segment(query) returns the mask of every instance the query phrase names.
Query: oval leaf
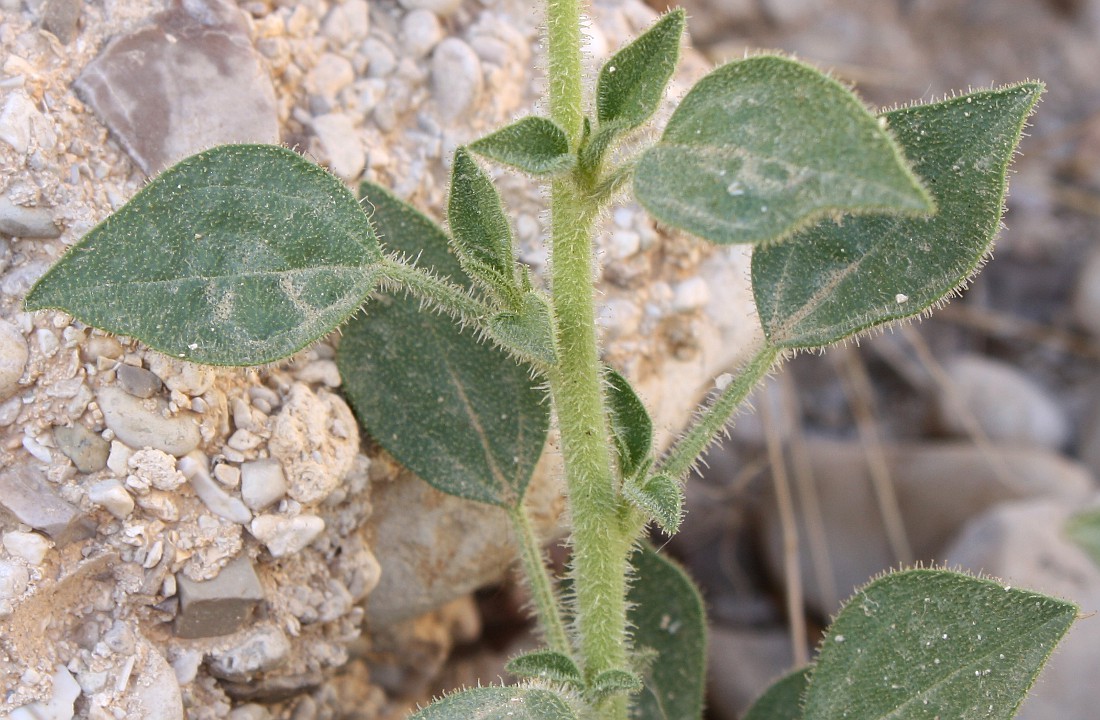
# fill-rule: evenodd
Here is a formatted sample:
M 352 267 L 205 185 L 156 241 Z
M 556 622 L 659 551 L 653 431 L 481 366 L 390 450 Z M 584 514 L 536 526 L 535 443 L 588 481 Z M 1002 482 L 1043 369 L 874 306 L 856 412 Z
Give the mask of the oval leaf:
M 826 635 L 804 702 L 804 720 L 877 720 L 887 718 L 1012 718 L 1039 671 L 1076 616 L 1077 608 L 1070 603 L 953 572 L 937 570 L 915 570 L 891 574 L 869 584 L 848 602 Z
M 535 291 L 525 292 L 522 299 L 522 312 L 506 312 L 500 313 L 490 319 L 489 327 L 492 338 L 506 347 L 523 353 L 522 357 L 532 358 L 548 367 L 552 367 L 557 361 L 553 328 L 549 303 Z
M 671 118 L 662 139 L 644 153 L 634 175 L 635 194 L 648 211 L 660 221 L 716 243 L 760 243 L 782 239 L 798 229 L 831 214 L 881 212 L 924 214 L 934 210 L 930 198 L 910 171 L 896 143 L 853 94 L 837 82 L 801 63 L 775 56 L 761 56 L 731 63 L 715 70 L 693 87 Z
M 511 230 L 503 210 L 501 200 L 490 178 L 479 166 L 467 150 L 459 147 L 454 156 L 448 212 L 448 219 L 457 256 L 465 272 L 498 299 L 515 309 L 520 293 L 514 277 L 514 260 Z
M 571 658 L 559 652 L 544 649 L 526 653 L 518 656 L 509 661 L 505 667 L 506 671 L 518 677 L 531 678 L 557 681 L 579 686 L 583 683 L 583 678 L 580 670 Z
M 786 675 L 771 685 L 753 704 L 741 720 L 803 720 L 801 699 L 809 683 L 812 673 L 812 667 L 806 667 Z
M 604 367 L 607 409 L 621 475 L 624 479 L 633 477 L 648 458 L 652 447 L 652 421 L 645 407 L 626 378 L 610 367 Z
M 597 83 L 597 116 L 600 124 L 611 123 L 624 130 L 640 126 L 657 110 L 663 97 L 665 89 L 678 63 L 680 43 L 686 20 L 685 10 L 677 9 L 665 15 L 647 31 L 613 55 L 601 69 Z
M 372 302 L 368 316 L 358 316 L 345 327 L 337 360 L 347 395 L 368 433 L 407 468 L 444 493 L 509 508 L 521 501 L 542 450 L 549 427 L 549 407 L 531 372 L 492 344 L 479 342 L 470 329 L 462 332 L 450 318 L 424 310 L 416 298 L 401 296 Z M 447 246 L 447 237 L 435 223 L 379 186 L 364 183 L 362 191 L 375 208 L 373 219 L 387 246 L 419 258 L 422 264 L 458 284 L 470 285 Z
M 649 519 L 657 524 L 667 535 L 671 536 L 677 533 L 683 517 L 683 495 L 679 481 L 668 474 L 657 474 L 645 480 L 644 484 L 639 485 L 633 482 L 624 483 L 623 490 L 625 497 Z
M 68 251 L 36 284 L 26 298 L 27 310 L 62 309 L 88 325 L 135 338 L 159 351 L 199 363 L 219 365 L 256 365 L 283 359 L 336 328 L 358 309 L 375 284 L 382 255 L 368 220 L 352 193 L 336 178 L 288 149 L 267 145 L 226 145 L 194 155 L 164 172 Z
M 636 575 L 628 597 L 632 606 L 629 618 L 635 628 L 634 643 L 638 649 L 649 648 L 657 653 L 645 676 L 645 687 L 637 697 L 632 716 L 636 720 L 698 720 L 702 714 L 705 683 L 706 641 L 706 625 L 702 601 L 694 584 L 679 567 L 647 545 L 637 550 L 632 559 Z
M 487 158 L 535 175 L 554 174 L 568 170 L 575 161 L 575 157 L 570 151 L 568 138 L 564 130 L 550 119 L 536 116 L 528 116 L 472 143 L 470 149 Z
M 577 716 L 565 701 L 555 693 L 547 689 L 522 687 L 483 687 L 455 693 L 435 702 L 412 716 L 408 720 L 577 720 Z
M 620 669 L 609 669 L 598 674 L 586 689 L 586 694 L 598 703 L 613 695 L 632 694 L 642 690 L 644 686 L 642 679 L 636 673 Z
M 921 313 L 956 289 L 974 273 L 989 249 L 1000 224 L 1006 187 L 1006 170 L 1027 119 L 1042 90 L 1042 85 L 1030 83 L 995 91 L 980 92 L 943 102 L 898 110 L 883 116 L 933 193 L 940 211 L 932 218 L 848 217 L 842 223 L 824 222 L 783 244 L 756 249 L 752 261 L 753 289 L 761 322 L 770 343 L 778 348 L 820 347 L 881 323 Z

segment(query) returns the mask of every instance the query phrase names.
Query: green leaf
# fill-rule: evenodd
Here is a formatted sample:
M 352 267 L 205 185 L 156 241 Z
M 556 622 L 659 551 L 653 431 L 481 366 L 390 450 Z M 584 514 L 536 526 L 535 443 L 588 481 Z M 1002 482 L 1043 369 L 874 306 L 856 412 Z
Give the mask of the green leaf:
M 619 135 L 620 127 L 614 124 L 602 125 L 591 135 L 587 136 L 580 149 L 578 156 L 580 169 L 592 179 L 597 177 L 607 154 L 614 145 L 614 142 Z
M 523 311 L 519 313 L 513 312 L 502 312 L 490 319 L 489 326 L 492 337 L 505 346 L 522 352 L 525 357 L 536 358 L 546 366 L 551 367 L 557 363 L 554 333 L 549 304 L 540 294 L 531 291 L 524 293 L 522 301 Z
M 825 637 L 804 702 L 804 720 L 908 718 L 1012 718 L 1035 677 L 1075 618 L 1078 609 L 1070 603 L 953 572 L 937 570 L 914 570 L 887 575 L 858 591 L 841 612 Z
M 515 280 L 512 235 L 500 198 L 487 174 L 482 170 L 466 149 L 459 147 L 454 156 L 448 214 L 454 247 L 460 263 L 466 273 L 503 303 L 514 309 L 519 302 L 520 292 Z
M 575 161 L 575 157 L 570 151 L 568 138 L 564 130 L 550 119 L 536 116 L 528 116 L 472 143 L 470 149 L 485 157 L 511 167 L 536 175 L 556 174 L 569 170 Z
M 544 649 L 526 653 L 518 656 L 509 661 L 505 667 L 506 671 L 518 677 L 538 679 L 561 682 L 579 686 L 584 682 L 581 671 L 570 657 L 561 653 Z
M 644 483 L 626 482 L 623 487 L 624 496 L 637 508 L 653 521 L 669 536 L 676 534 L 682 521 L 683 513 L 683 496 L 679 481 L 668 474 L 658 474 L 646 479 Z
M 609 669 L 598 674 L 592 681 L 587 690 L 587 694 L 597 702 L 616 694 L 631 694 L 642 690 L 644 686 L 642 679 L 635 673 L 620 669 Z
M 1100 510 L 1090 510 L 1078 514 L 1070 518 L 1065 527 L 1066 534 L 1087 553 L 1097 565 L 1100 565 Z
M 608 416 L 617 455 L 621 477 L 626 478 L 633 477 L 649 456 L 652 448 L 652 422 L 646 409 L 628 381 L 611 367 L 604 367 L 604 374 Z
M 803 713 L 801 705 L 801 699 L 809 684 L 813 670 L 812 666 L 794 671 L 773 683 L 753 704 L 741 720 L 803 720 Z
M 653 649 L 657 655 L 645 677 L 645 688 L 637 697 L 632 716 L 636 720 L 699 720 L 702 713 L 705 684 L 706 626 L 702 601 L 693 583 L 680 568 L 648 546 L 642 546 L 631 559 L 636 574 L 628 597 L 633 606 L 628 617 L 635 628 L 634 641 L 636 647 Z
M 665 15 L 647 31 L 613 55 L 601 69 L 597 83 L 596 99 L 599 124 L 613 123 L 625 130 L 633 129 L 646 121 L 658 108 L 669 80 L 674 72 L 679 59 L 680 42 L 684 31 L 686 15 L 680 8 Z
M 435 702 L 412 716 L 408 720 L 577 720 L 577 716 L 565 701 L 554 692 L 546 689 L 525 687 L 483 687 L 455 693 Z
M 422 309 L 418 300 L 405 296 L 380 299 L 371 305 L 369 315 L 356 317 L 344 330 L 337 360 L 343 380 L 343 388 L 363 424 L 372 437 L 406 467 L 443 492 L 486 503 L 512 508 L 521 501 L 542 450 L 549 427 L 549 406 L 528 369 L 488 343 L 479 343 L 470 330 L 462 332 L 450 319 Z M 388 247 L 420 258 L 422 264 L 458 284 L 470 284 L 448 248 L 446 234 L 426 217 L 376 185 L 364 184 L 362 191 L 375 208 L 373 219 Z
M 710 73 L 694 86 L 672 116 L 661 140 L 643 154 L 633 177 L 637 198 L 657 220 L 716 243 L 762 243 L 780 240 L 811 223 L 839 213 L 887 212 L 922 216 L 935 208 L 889 134 L 848 89 L 812 68 L 795 61 L 775 56 L 760 56 L 727 64 Z
M 24 301 L 27 310 L 62 309 L 85 323 L 118 334 L 134 337 L 156 350 L 199 363 L 219 365 L 256 365 L 283 359 L 332 331 L 356 311 L 375 285 L 382 254 L 367 218 L 352 194 L 338 179 L 288 149 L 267 145 L 225 145 L 191 156 L 158 176 L 126 204 L 72 247 L 34 286 Z
M 881 323 L 922 313 L 964 283 L 977 269 L 988 252 L 1001 220 L 1006 184 L 1006 169 L 1018 142 L 1025 121 L 1042 91 L 1042 85 L 1029 83 L 994 91 L 980 92 L 934 104 L 896 110 L 883 116 L 933 194 L 940 211 L 932 218 L 904 218 L 877 216 L 846 218 L 841 223 L 823 222 L 782 244 L 756 249 L 752 261 L 753 288 L 760 319 L 769 342 L 780 348 L 820 347 Z

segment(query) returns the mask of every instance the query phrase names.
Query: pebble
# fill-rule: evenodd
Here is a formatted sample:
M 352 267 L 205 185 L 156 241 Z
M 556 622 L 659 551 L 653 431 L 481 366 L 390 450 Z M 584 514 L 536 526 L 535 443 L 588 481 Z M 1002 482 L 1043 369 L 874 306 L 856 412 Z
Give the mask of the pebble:
M 53 432 L 55 440 L 60 451 L 73 462 L 74 466 L 82 473 L 94 473 L 106 467 L 110 448 L 110 444 L 99 435 L 78 422 L 75 425 L 56 427 Z
M 14 204 L 7 196 L 0 196 L 0 232 L 13 236 L 24 238 L 55 238 L 60 236 L 61 230 L 54 222 L 52 213 L 49 209 L 40 207 L 28 207 Z
M 286 495 L 287 485 L 281 462 L 275 459 L 262 459 L 242 464 L 240 469 L 241 495 L 245 504 L 254 511 L 259 511 L 280 500 Z
M 76 34 L 78 22 L 82 11 L 83 0 L 46 0 L 45 4 L 41 11 L 42 24 L 45 29 L 52 33 L 64 44 L 68 44 Z
M 631 230 L 620 229 L 613 232 L 610 237 L 607 247 L 609 258 L 613 260 L 622 260 L 627 259 L 637 254 L 641 248 L 641 239 L 639 234 Z
M 29 584 L 29 573 L 27 568 L 21 564 L 5 560 L 0 560 L 0 617 L 12 613 L 13 601 L 23 596 Z
M 323 518 L 311 515 L 301 515 L 291 518 L 275 515 L 259 515 L 251 521 L 250 529 L 254 537 L 266 546 L 273 557 L 281 557 L 299 552 L 317 538 L 324 529 L 325 525 Z
M 29 349 L 25 336 L 13 325 L 6 320 L 0 318 L 0 401 L 6 400 L 19 390 L 19 380 L 22 376 L 29 357 Z
M 479 58 L 471 47 L 463 41 L 453 36 L 441 41 L 434 51 L 431 60 L 431 80 L 432 94 L 442 119 L 446 121 L 453 121 L 465 114 L 479 101 L 483 89 L 482 70 Z
M 128 694 L 133 698 L 140 709 L 137 715 L 145 720 L 184 720 L 185 715 L 180 685 L 173 670 L 158 648 L 150 642 L 141 640 L 142 650 L 138 655 L 143 661 L 135 682 L 130 683 L 131 688 Z
M 202 502 L 213 512 L 224 519 L 241 524 L 247 524 L 252 518 L 252 514 L 241 500 L 226 493 L 212 478 L 209 472 L 206 458 L 196 451 L 180 459 L 178 468 L 188 480 Z
M 317 154 L 323 157 L 334 174 L 346 180 L 356 180 L 362 173 L 366 164 L 366 154 L 352 119 L 343 113 L 328 113 L 311 119 L 311 127 L 322 151 Z
M 63 665 L 58 665 L 53 676 L 52 691 L 50 699 L 45 702 L 37 702 L 17 708 L 10 713 L 7 720 L 71 720 L 75 717 L 74 704 L 81 694 L 81 688 L 68 670 Z
M 330 107 L 335 104 L 336 95 L 355 80 L 355 71 L 350 61 L 345 57 L 332 53 L 325 53 L 319 58 L 317 63 L 307 75 L 305 81 L 305 89 L 312 95 L 320 97 L 327 101 Z
M 399 0 L 399 4 L 407 10 L 417 10 L 421 9 L 430 11 L 441 17 L 446 17 L 455 12 L 461 4 L 461 0 Z
M 133 396 L 145 399 L 152 397 L 162 391 L 163 383 L 157 375 L 148 370 L 124 363 L 119 365 L 116 369 L 116 376 L 119 386 Z
M 33 101 L 21 89 L 9 94 L 0 113 L 0 140 L 8 144 L 20 155 L 25 155 L 31 147 L 32 133 L 32 127 L 40 115 L 34 105 Z
M 6 427 L 16 422 L 23 408 L 22 399 L 17 396 L 0 403 L 0 427 Z
M 424 9 L 417 9 L 408 13 L 403 19 L 401 25 L 402 35 L 404 39 L 403 51 L 410 57 L 419 59 L 429 54 L 432 50 L 444 37 L 444 32 L 438 16 L 434 12 Z
M 143 481 L 146 487 L 150 486 L 162 491 L 173 491 L 180 487 L 187 480 L 177 468 L 177 461 L 173 456 L 161 451 L 147 448 L 135 452 L 127 459 L 127 467 L 138 477 Z
M 158 519 L 165 522 L 175 522 L 179 520 L 180 514 L 175 494 L 156 490 L 150 490 L 146 492 L 138 494 L 136 498 L 136 504 Z
M 968 435 L 964 412 L 971 414 L 991 440 L 1012 443 L 1027 443 L 1057 450 L 1068 443 L 1072 429 L 1064 410 L 1045 389 L 1028 376 L 1010 365 L 981 355 L 969 354 L 956 357 L 943 364 L 951 383 L 948 388 L 939 388 L 937 400 L 938 416 L 946 431 L 960 435 Z
M 291 651 L 291 644 L 285 633 L 273 625 L 263 624 L 250 630 L 246 637 L 225 650 L 212 652 L 208 664 L 211 674 L 220 679 L 243 682 L 251 679 L 254 674 L 274 670 L 285 662 Z
M 199 426 L 193 413 L 184 411 L 170 417 L 165 417 L 167 403 L 160 399 L 155 402 L 137 398 L 117 387 L 107 386 L 99 389 L 96 398 L 104 417 L 104 422 L 120 441 L 133 448 L 148 447 L 161 450 L 177 457 L 183 456 L 197 448 L 201 439 Z
M 107 466 L 117 477 L 126 477 L 129 472 L 129 467 L 128 463 L 129 459 L 134 453 L 133 449 L 116 440 L 112 440 L 110 444 L 110 451 L 107 460 Z
M 226 462 L 215 464 L 213 474 L 216 480 L 227 487 L 233 488 L 238 486 L 241 481 L 241 468 Z
M 255 449 L 264 441 L 261 437 L 250 431 L 242 428 L 235 431 L 226 442 L 228 446 L 241 452 L 247 452 Z
M 248 556 L 241 555 L 233 559 L 211 580 L 195 581 L 180 573 L 176 575 L 179 600 L 179 612 L 175 621 L 175 634 L 182 638 L 201 638 L 222 636 L 233 633 L 248 624 L 258 606 L 264 599 L 263 588 Z
M 0 472 L 0 503 L 10 511 L 19 521 L 45 533 L 60 547 L 93 536 L 95 532 L 95 526 L 91 519 L 76 507 L 59 497 L 48 484 L 41 473 L 27 466 L 16 466 Z
M 325 18 L 322 25 L 323 33 L 332 44 L 342 46 L 354 41 L 365 39 L 370 28 L 369 17 L 369 7 L 366 0 L 348 0 L 341 4 L 334 5 Z
M 706 280 L 700 277 L 694 277 L 678 283 L 673 287 L 673 293 L 670 307 L 674 312 L 683 313 L 694 311 L 706 306 L 710 299 L 710 293 Z
M 126 35 L 116 36 L 82 72 L 75 84 L 76 90 L 107 126 L 138 165 L 150 176 L 191 154 L 218 144 L 248 142 L 277 143 L 280 137 L 273 85 L 253 48 L 245 15 L 227 0 L 191 0 L 151 16 L 149 23 Z M 143 59 L 139 64 L 132 61 L 135 54 Z M 201 113 L 202 122 L 193 121 Z
M 181 649 L 172 662 L 172 667 L 178 683 L 183 686 L 189 684 L 196 678 L 198 671 L 204 660 L 204 653 L 197 649 Z
M 215 369 L 209 366 L 200 365 L 158 353 L 150 353 L 146 361 L 150 370 L 162 380 L 169 390 L 188 395 L 192 397 L 202 395 L 211 389 L 216 378 Z
M 48 539 L 37 533 L 29 532 L 12 531 L 3 533 L 2 540 L 3 546 L 10 555 L 24 559 L 29 565 L 36 566 L 41 564 L 52 545 Z
M 118 479 L 110 478 L 94 484 L 88 490 L 88 497 L 91 502 L 105 509 L 118 519 L 125 519 L 133 512 L 135 505 L 134 499 Z
M 314 360 L 304 365 L 296 374 L 298 379 L 302 382 L 313 384 L 322 384 L 330 388 L 335 388 L 340 386 L 342 382 L 336 362 L 330 360 Z
M 376 38 L 368 38 L 362 45 L 361 52 L 368 62 L 367 73 L 369 78 L 383 78 L 389 76 L 397 66 L 397 59 L 388 44 Z

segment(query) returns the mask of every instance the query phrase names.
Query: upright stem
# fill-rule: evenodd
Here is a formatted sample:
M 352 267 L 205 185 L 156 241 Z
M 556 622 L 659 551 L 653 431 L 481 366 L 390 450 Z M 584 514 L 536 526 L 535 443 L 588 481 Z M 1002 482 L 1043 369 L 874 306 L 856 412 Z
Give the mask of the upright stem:
M 547 0 L 549 101 L 551 118 L 565 130 L 573 146 L 579 141 L 583 122 L 581 48 L 581 0 Z
M 532 527 L 525 508 L 522 503 L 508 510 L 519 550 L 521 563 L 529 586 L 536 615 L 550 649 L 571 657 L 573 653 L 559 609 L 559 604 L 541 549 L 541 544 Z

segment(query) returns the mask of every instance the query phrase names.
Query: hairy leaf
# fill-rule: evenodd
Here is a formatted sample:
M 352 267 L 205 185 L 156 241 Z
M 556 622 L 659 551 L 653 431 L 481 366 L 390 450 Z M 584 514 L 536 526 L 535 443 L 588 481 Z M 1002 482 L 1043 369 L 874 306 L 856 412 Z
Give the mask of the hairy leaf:
M 937 570 L 914 570 L 887 575 L 854 594 L 828 631 L 804 699 L 804 720 L 911 718 L 1012 718 L 1035 677 L 1078 613 L 1073 604 L 953 572 Z
M 637 697 L 632 716 L 635 720 L 699 720 L 702 713 L 705 683 L 706 627 L 702 601 L 693 583 L 680 568 L 648 546 L 644 546 L 633 555 L 632 562 L 636 575 L 629 593 L 629 601 L 633 604 L 629 618 L 635 628 L 634 641 L 637 648 L 655 650 L 657 655 L 645 677 L 645 687 Z
M 448 215 L 455 250 L 462 267 L 468 275 L 502 302 L 514 308 L 520 295 L 515 279 L 514 259 L 511 230 L 504 212 L 500 198 L 488 175 L 480 168 L 467 150 L 459 147 L 454 157 Z
M 643 205 L 658 220 L 716 243 L 762 243 L 780 240 L 812 222 L 840 213 L 887 212 L 921 216 L 935 207 L 907 165 L 895 141 L 852 93 L 835 81 L 802 63 L 776 56 L 760 56 L 727 64 L 704 77 L 688 94 L 672 116 L 661 140 L 644 153 L 634 175 L 635 193 Z
M 523 294 L 522 302 L 522 312 L 502 312 L 490 319 L 490 330 L 494 339 L 508 347 L 521 350 L 525 357 L 536 358 L 547 366 L 552 366 L 557 362 L 554 334 L 549 303 L 539 294 L 530 291 Z
M 490 344 L 479 342 L 470 330 L 460 331 L 451 319 L 423 309 L 415 298 L 399 296 L 372 302 L 368 315 L 355 318 L 344 331 L 338 357 L 343 386 L 366 430 L 396 459 L 439 490 L 468 499 L 512 508 L 521 501 L 542 450 L 549 427 L 549 409 L 543 391 L 536 387 L 529 370 Z M 421 264 L 458 284 L 470 284 L 448 248 L 445 233 L 419 212 L 376 185 L 364 184 L 361 191 L 375 208 L 373 219 L 387 247 L 420 257 Z
M 812 676 L 812 667 L 806 667 L 791 673 L 774 682 L 753 704 L 741 720 L 803 720 L 801 701 Z
M 687 16 L 681 8 L 665 15 L 647 31 L 613 55 L 601 69 L 597 83 L 596 99 L 598 120 L 601 125 L 611 123 L 625 130 L 633 129 L 646 121 L 659 107 L 666 87 L 678 63 L 680 43 Z
M 644 483 L 626 482 L 623 488 L 624 495 L 631 503 L 653 521 L 669 536 L 676 534 L 682 521 L 683 511 L 683 496 L 679 481 L 668 474 L 658 474 L 645 479 Z
M 526 653 L 518 656 L 509 661 L 505 667 L 506 671 L 518 677 L 530 678 L 561 682 L 579 686 L 583 681 L 582 673 L 572 659 L 566 655 L 555 651 L 543 649 Z
M 575 157 L 570 151 L 568 138 L 564 130 L 550 119 L 536 116 L 528 116 L 472 143 L 470 149 L 483 156 L 500 163 L 536 175 L 555 174 L 568 170 L 575 161 Z
M 761 321 L 769 342 L 778 347 L 799 348 L 823 346 L 875 325 L 921 313 L 960 286 L 974 273 L 989 249 L 1000 223 L 1006 187 L 1006 169 L 1020 137 L 1026 119 L 1043 89 L 1039 84 L 1029 83 L 992 91 L 979 92 L 938 103 L 896 110 L 882 116 L 933 193 L 939 212 L 932 218 L 905 218 L 878 216 L 847 218 L 840 222 L 824 222 L 779 245 L 756 249 L 752 262 L 753 289 Z
M 1069 519 L 1065 527 L 1066 534 L 1083 549 L 1093 560 L 1095 564 L 1100 565 L 1100 510 L 1090 510 L 1078 514 Z
M 645 407 L 626 378 L 610 367 L 605 367 L 606 397 L 608 415 L 621 475 L 624 479 L 634 476 L 650 454 L 652 446 L 652 422 Z
M 330 332 L 355 312 L 375 285 L 382 254 L 366 216 L 351 193 L 338 179 L 288 149 L 267 145 L 225 145 L 191 156 L 158 176 L 113 215 L 94 228 L 39 280 L 25 299 L 27 310 L 62 309 L 88 325 L 136 338 L 156 350 L 199 363 L 221 365 L 255 365 L 283 359 Z
M 636 674 L 627 670 L 617 669 L 611 669 L 602 672 L 597 675 L 586 690 L 588 695 L 598 702 L 607 697 L 618 694 L 631 694 L 643 689 L 643 680 Z
M 435 702 L 412 716 L 408 720 L 577 720 L 577 716 L 565 701 L 555 693 L 547 689 L 511 686 L 507 687 L 483 687 L 455 693 Z

